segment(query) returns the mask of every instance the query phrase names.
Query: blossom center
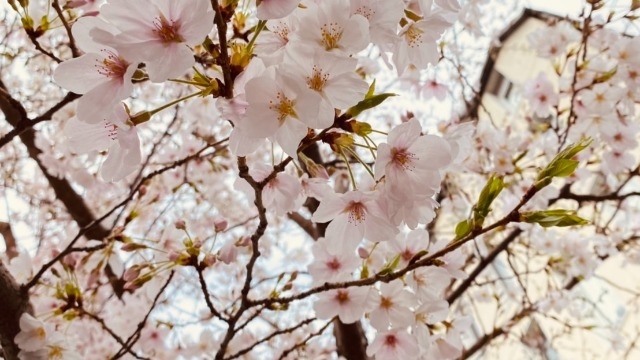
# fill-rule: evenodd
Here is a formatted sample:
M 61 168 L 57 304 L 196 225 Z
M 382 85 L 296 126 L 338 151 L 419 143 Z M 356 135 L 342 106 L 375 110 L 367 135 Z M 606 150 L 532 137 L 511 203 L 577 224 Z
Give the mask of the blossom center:
M 386 297 L 381 297 L 380 303 L 380 307 L 384 309 L 389 309 L 393 307 L 393 302 L 390 298 Z
M 412 161 L 415 160 L 415 155 L 409 152 L 405 149 L 392 148 L 391 153 L 392 163 L 398 167 L 402 168 L 404 170 L 411 170 L 412 166 Z
M 364 17 L 368 20 L 372 20 L 371 19 L 376 12 L 372 8 L 363 5 L 356 9 L 355 14 L 358 14 Z
M 406 249 L 400 254 L 402 259 L 406 261 L 410 261 L 413 257 L 414 256 L 413 252 L 408 249 Z
M 422 30 L 415 26 L 411 25 L 410 25 L 406 31 L 404 35 L 406 41 L 409 47 L 414 47 L 419 46 L 422 42 L 422 38 L 423 30 Z
M 111 140 L 115 140 L 117 139 L 118 131 L 118 127 L 117 125 L 110 122 L 105 122 L 104 127 L 106 131 L 106 136 L 110 138 Z
M 344 304 L 350 301 L 348 292 L 344 290 L 338 290 L 335 297 L 339 304 Z
M 159 15 L 153 23 L 155 28 L 153 31 L 160 39 L 163 43 L 180 42 L 184 42 L 184 38 L 179 34 L 180 26 L 178 22 L 172 20 L 170 21 L 166 19 L 163 15 Z
M 306 77 L 306 81 L 310 89 L 318 91 L 322 91 L 328 79 L 328 74 L 323 72 L 321 68 L 314 64 L 312 71 L 312 76 Z
M 341 263 L 335 258 L 334 258 L 327 262 L 326 261 L 326 266 L 330 269 L 334 271 L 336 271 L 340 269 L 341 267 Z
M 290 29 L 286 26 L 276 26 L 273 30 L 273 32 L 279 36 L 285 43 L 289 41 L 289 37 Z
M 333 49 L 338 48 L 338 44 L 342 37 L 343 33 L 343 28 L 334 22 L 332 23 L 324 24 L 321 28 L 322 43 L 327 51 Z
M 126 61 L 110 50 L 102 49 L 101 51 L 106 54 L 105 58 L 101 61 L 97 59 L 97 65 L 94 66 L 97 68 L 98 73 L 106 77 L 117 79 L 122 79 L 124 76 L 129 65 Z
M 384 344 L 389 347 L 395 348 L 397 345 L 398 341 L 396 336 L 392 334 L 389 334 L 385 336 Z
M 59 359 L 61 360 L 64 359 L 64 355 L 63 350 L 60 346 L 54 345 L 53 345 L 49 347 L 48 355 L 48 359 L 56 360 Z
M 363 203 L 353 201 L 346 207 L 346 211 L 348 211 L 348 219 L 350 223 L 355 222 L 359 224 L 365 220 L 366 208 Z
M 276 96 L 276 100 L 274 102 L 273 100 L 269 101 L 269 109 L 277 113 L 279 122 L 282 123 L 288 116 L 295 117 L 297 116 L 294 109 L 294 101 L 285 96 L 282 92 L 278 92 Z

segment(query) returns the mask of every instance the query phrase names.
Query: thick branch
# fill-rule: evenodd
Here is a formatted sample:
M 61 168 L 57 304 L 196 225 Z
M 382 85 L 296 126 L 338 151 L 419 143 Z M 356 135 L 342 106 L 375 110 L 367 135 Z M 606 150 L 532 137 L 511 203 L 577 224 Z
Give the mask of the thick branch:
M 56 194 L 56 198 L 62 202 L 75 222 L 82 228 L 90 224 L 94 223 L 95 218 L 81 196 L 74 190 L 69 182 L 65 179 L 59 179 L 51 174 L 40 160 L 39 156 L 42 152 L 35 144 L 35 131 L 29 126 L 18 134 L 23 143 L 26 147 L 31 158 L 36 162 Z M 0 108 L 5 115 L 7 122 L 16 128 L 21 124 L 30 124 L 31 120 L 27 116 L 26 111 L 22 105 L 16 100 L 11 97 L 3 83 L 0 81 Z M 91 239 L 101 240 L 110 234 L 110 230 L 99 224 L 95 224 L 86 230 L 85 236 Z M 73 96 L 69 96 L 64 99 L 70 100 Z
M 12 259 L 18 255 L 17 248 L 16 240 L 13 234 L 10 224 L 6 222 L 0 222 L 0 235 L 2 235 L 5 241 L 7 258 Z
M 28 294 L 20 291 L 20 286 L 19 286 L 2 261 L 0 261 L 0 341 L 4 354 L 5 360 L 17 360 L 19 349 L 15 344 L 13 340 L 20 330 L 19 323 L 20 316 L 25 312 L 32 313 L 32 309 L 29 303 Z

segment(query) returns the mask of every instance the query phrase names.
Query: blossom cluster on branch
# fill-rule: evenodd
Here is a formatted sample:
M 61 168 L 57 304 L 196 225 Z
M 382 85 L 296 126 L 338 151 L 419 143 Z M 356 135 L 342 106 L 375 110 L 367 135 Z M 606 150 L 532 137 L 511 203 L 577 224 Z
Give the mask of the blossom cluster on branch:
M 589 1 L 577 19 L 553 19 L 527 37 L 528 46 L 549 66 L 516 86 L 523 100 L 507 114 L 511 121 L 502 124 L 483 101 L 474 46 L 487 46 L 496 34 L 483 20 L 511 9 L 487 0 L 165 0 L 47 1 L 10 1 L 4 18 L 14 23 L 3 32 L 2 50 L 13 59 L 0 74 L 0 107 L 7 120 L 0 128 L 0 161 L 6 164 L 2 196 L 13 203 L 2 231 L 7 251 L 0 260 L 0 295 L 10 294 L 20 312 L 0 319 L 0 337 L 6 359 L 177 358 L 459 359 L 515 346 L 548 353 L 553 339 L 588 331 L 597 307 L 581 285 L 599 276 L 598 269 L 611 258 L 632 266 L 640 261 L 639 228 L 632 220 L 638 213 L 638 104 L 640 97 L 640 40 L 615 30 L 616 22 L 637 22 L 638 4 L 616 13 L 608 10 L 606 1 Z M 615 351 L 634 351 L 628 324 L 620 320 L 601 327 L 601 335 Z

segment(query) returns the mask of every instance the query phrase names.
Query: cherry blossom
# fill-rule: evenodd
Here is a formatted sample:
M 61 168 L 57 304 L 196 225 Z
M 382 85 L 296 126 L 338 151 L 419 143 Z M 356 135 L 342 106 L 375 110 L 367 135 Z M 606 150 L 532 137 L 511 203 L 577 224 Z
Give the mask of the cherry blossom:
M 384 175 L 390 190 L 391 195 L 401 198 L 430 195 L 439 188 L 440 178 L 439 169 L 444 168 L 452 161 L 449 145 L 446 141 L 439 137 L 431 135 L 421 135 L 422 129 L 417 119 L 413 119 L 396 127 L 389 134 L 387 143 L 383 143 L 378 146 L 378 158 L 375 165 L 375 174 L 378 179 Z
M 297 158 L 297 149 L 300 141 L 306 136 L 308 127 L 321 128 L 328 126 L 333 117 L 318 114 L 319 110 L 334 112 L 333 110 L 320 108 L 321 96 L 314 91 L 302 87 L 300 83 L 281 73 L 276 73 L 272 67 L 264 75 L 251 79 L 246 86 L 246 100 L 248 104 L 245 120 L 238 125 L 246 137 L 253 138 L 261 138 L 274 137 L 276 141 L 288 155 Z
M 313 11 L 309 11 L 300 18 L 300 29 L 296 34 L 298 39 L 328 51 L 333 51 L 348 55 L 352 54 L 364 49 L 369 41 L 368 22 L 364 16 L 356 14 L 351 16 L 350 6 L 349 2 L 340 0 L 326 0 L 318 3 L 317 8 Z
M 94 124 L 87 124 L 73 117 L 66 125 L 64 132 L 68 139 L 68 144 L 72 151 L 79 153 L 86 153 L 92 151 L 109 149 L 108 158 L 103 162 L 100 174 L 105 181 L 119 181 L 135 170 L 141 161 L 140 140 L 135 126 L 130 123 L 129 116 L 123 106 L 118 106 L 110 117 L 103 117 L 102 121 Z
M 356 191 L 352 191 L 345 194 L 337 194 L 325 196 L 311 219 L 316 222 L 330 222 L 326 230 L 327 237 L 344 239 L 349 244 L 349 248 L 355 249 L 363 237 L 375 242 L 389 240 L 395 235 L 396 231 L 395 227 L 389 223 L 380 207 L 376 202 L 373 194 Z
M 551 107 L 557 106 L 559 98 L 552 85 L 545 74 L 541 72 L 536 78 L 526 83 L 524 87 L 524 95 L 528 100 L 533 110 L 538 117 L 545 118 L 551 114 Z
M 309 272 L 312 277 L 315 284 L 320 284 L 350 280 L 352 277 L 351 273 L 356 269 L 360 262 L 348 248 L 339 240 L 334 239 L 320 238 L 313 244 L 312 251 L 314 260 L 309 266 Z
M 104 37 L 115 35 L 118 31 L 115 27 L 96 17 L 82 17 L 73 25 L 73 33 L 82 49 L 87 53 L 77 58 L 68 60 L 59 65 L 54 72 L 54 79 L 58 84 L 66 89 L 79 94 L 84 94 L 78 102 L 77 109 L 77 118 L 89 123 L 99 123 L 104 116 L 112 111 L 119 102 L 130 96 L 133 90 L 132 77 L 137 67 L 136 63 L 121 55 L 118 50 L 112 47 L 95 43 L 88 39 L 90 33 L 95 33 Z
M 297 7 L 300 0 L 256 0 L 257 8 L 257 18 L 261 20 L 273 19 L 277 19 L 285 17 L 289 14 Z
M 390 328 L 404 328 L 414 323 L 414 313 L 410 308 L 416 304 L 415 298 L 412 294 L 405 290 L 401 282 L 395 281 L 390 283 L 381 285 L 380 289 L 380 293 L 374 292 L 372 296 L 375 307 L 370 314 L 370 324 L 379 331 L 384 331 Z
M 181 76 L 194 62 L 193 54 L 188 46 L 193 46 L 201 43 L 212 28 L 214 14 L 210 6 L 210 2 L 205 0 L 196 0 L 188 3 L 165 0 L 148 0 L 131 3 L 124 0 L 111 0 L 100 8 L 100 14 L 108 21 L 118 27 L 121 32 L 112 40 L 112 44 L 127 58 L 145 62 L 150 80 L 156 82 L 161 82 L 167 79 Z
M 313 308 L 318 318 L 325 319 L 329 319 L 337 315 L 343 323 L 352 323 L 361 318 L 371 305 L 370 289 L 367 287 L 351 287 L 351 288 L 332 290 L 321 294 L 318 299 L 314 302 Z
M 417 359 L 419 351 L 418 344 L 414 336 L 413 336 L 402 329 L 395 329 L 385 332 L 379 332 L 374 340 L 367 348 L 367 356 L 375 356 L 379 360 L 387 359 L 391 360 L 400 359 Z
M 446 28 L 450 27 L 450 22 L 438 15 L 433 15 L 428 18 L 415 22 L 410 22 L 401 29 L 399 35 L 401 36 L 400 40 L 395 43 L 393 51 L 394 53 L 393 60 L 399 75 L 403 74 L 408 67 L 412 65 L 419 69 L 424 69 L 430 64 L 436 64 L 438 61 L 438 51 L 436 42 L 440 37 Z
M 47 345 L 49 338 L 54 331 L 51 325 L 46 324 L 26 312 L 20 316 L 20 333 L 17 334 L 14 340 L 21 350 L 28 352 L 33 352 L 42 349 Z

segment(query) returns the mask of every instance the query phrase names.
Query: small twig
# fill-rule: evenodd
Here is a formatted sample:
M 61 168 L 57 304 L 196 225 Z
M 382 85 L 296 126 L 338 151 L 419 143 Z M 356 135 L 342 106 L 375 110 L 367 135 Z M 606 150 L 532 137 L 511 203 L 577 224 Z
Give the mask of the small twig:
M 58 15 L 67 33 L 69 40 L 69 46 L 71 51 L 74 58 L 81 56 L 76 45 L 74 37 L 71 30 L 71 27 L 64 15 L 63 11 L 59 4 L 59 0 L 55 0 L 52 2 L 52 6 Z

